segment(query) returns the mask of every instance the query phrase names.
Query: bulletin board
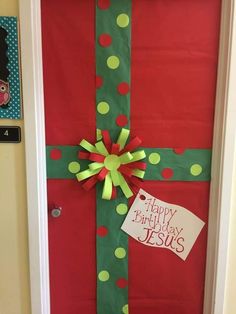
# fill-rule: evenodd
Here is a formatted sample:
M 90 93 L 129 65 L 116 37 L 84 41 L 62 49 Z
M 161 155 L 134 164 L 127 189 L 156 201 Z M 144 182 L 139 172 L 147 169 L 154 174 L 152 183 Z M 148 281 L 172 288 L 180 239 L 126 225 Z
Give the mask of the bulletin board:
M 0 119 L 21 119 L 22 117 L 21 85 L 20 80 L 21 79 L 20 74 L 19 50 L 18 33 L 18 21 L 17 17 L 0 16 L 0 21 L 0 86 Z

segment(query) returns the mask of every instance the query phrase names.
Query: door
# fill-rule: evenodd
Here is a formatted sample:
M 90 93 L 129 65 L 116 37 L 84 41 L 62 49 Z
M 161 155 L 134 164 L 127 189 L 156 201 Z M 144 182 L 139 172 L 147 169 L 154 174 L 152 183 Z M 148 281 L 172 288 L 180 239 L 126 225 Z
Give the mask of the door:
M 49 217 L 49 226 L 51 301 L 52 314 L 84 313 L 89 314 L 127 313 L 136 314 L 144 313 L 181 314 L 189 313 L 202 314 L 203 305 L 209 197 L 209 154 L 212 144 L 220 17 L 220 1 L 171 1 L 124 0 L 119 2 L 86 0 L 74 1 L 42 0 L 43 50 L 47 147 L 49 210 L 58 209 L 59 217 Z M 112 141 L 116 138 L 123 127 L 131 130 L 131 136 L 139 136 L 142 140 L 142 146 L 148 147 L 146 161 L 151 172 L 156 172 L 155 180 L 145 175 L 142 188 L 159 199 L 185 207 L 206 223 L 185 262 L 170 250 L 148 247 L 117 230 L 115 242 L 122 235 L 122 244 L 116 247 L 121 249 L 112 258 L 102 249 L 113 230 L 99 221 L 116 214 L 111 220 L 118 219 L 117 225 L 121 225 L 133 198 L 127 204 L 119 192 L 117 198 L 111 201 L 101 201 L 101 185 L 86 192 L 75 177 L 83 164 L 78 155 L 80 140 L 85 139 L 92 143 L 96 143 L 96 129 L 101 130 L 103 125 L 111 132 Z M 203 158 L 204 168 L 190 167 L 199 164 L 186 161 L 186 152 L 205 151 Z M 121 278 L 113 276 L 107 269 L 117 254 L 122 262 L 121 271 L 125 273 Z M 119 76 L 119 68 L 126 79 L 118 81 L 114 110 L 112 83 L 114 73 Z M 173 166 L 165 166 L 167 148 L 172 152 Z M 101 255 L 110 262 L 105 270 L 99 268 Z M 179 169 L 190 168 L 189 177 L 178 175 Z M 98 74 L 103 57 L 108 69 Z M 121 49 L 121 55 L 112 54 L 113 49 Z M 183 160 L 178 167 L 175 162 L 179 155 Z

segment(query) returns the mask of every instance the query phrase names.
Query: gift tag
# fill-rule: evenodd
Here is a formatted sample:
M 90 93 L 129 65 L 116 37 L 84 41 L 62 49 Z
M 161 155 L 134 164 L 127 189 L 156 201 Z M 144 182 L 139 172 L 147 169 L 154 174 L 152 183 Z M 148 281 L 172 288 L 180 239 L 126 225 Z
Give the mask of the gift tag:
M 157 248 L 164 248 L 170 250 L 180 257 L 185 261 L 192 248 L 205 223 L 195 215 L 187 209 L 183 207 L 165 202 L 158 199 L 141 189 L 140 189 L 138 194 L 126 217 L 121 229 L 131 236 L 139 242 L 145 245 Z

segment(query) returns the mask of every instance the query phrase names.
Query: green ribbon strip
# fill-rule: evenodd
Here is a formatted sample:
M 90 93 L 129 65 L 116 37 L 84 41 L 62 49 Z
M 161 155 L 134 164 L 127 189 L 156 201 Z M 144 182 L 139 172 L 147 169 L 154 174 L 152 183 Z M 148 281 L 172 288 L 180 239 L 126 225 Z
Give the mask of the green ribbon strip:
M 147 164 L 147 167 L 145 173 L 144 180 L 177 181 L 210 181 L 211 157 L 211 149 L 187 149 L 181 154 L 175 153 L 174 149 L 166 148 L 142 148 L 147 156 L 145 160 Z M 86 170 L 91 162 L 86 160 L 78 160 L 78 152 L 84 150 L 76 146 L 47 146 L 46 150 L 47 156 L 47 177 L 50 179 L 75 179 L 75 173 L 70 171 L 70 164 L 74 162 L 77 163 L 81 170 Z M 162 177 L 165 169 L 173 169 L 173 175 L 169 178 Z M 56 149 L 60 154 L 61 158 L 55 160 L 50 157 Z
M 128 280 L 128 236 L 120 229 L 128 210 L 127 199 L 123 196 L 121 191 L 118 191 L 118 195 L 116 199 L 107 201 L 102 199 L 101 196 L 103 185 L 98 183 L 97 188 L 97 213 L 97 266 L 98 277 L 97 286 L 97 314 L 105 314 L 109 313 L 114 314 L 121 313 L 125 313 L 122 309 L 126 310 L 128 302 L 128 289 L 126 285 L 126 280 Z
M 123 148 L 129 136 L 130 104 L 130 93 L 124 93 L 120 87 L 130 85 L 130 71 L 131 17 L 131 0 L 111 0 L 110 5 L 103 7 L 100 5 L 102 1 L 97 1 L 96 16 L 96 73 L 101 79 L 103 83 L 101 87 L 97 89 L 96 96 L 96 104 L 97 108 L 96 121 L 97 129 L 109 131 L 113 143 L 116 141 L 119 134 L 118 144 Z M 107 201 L 102 199 L 101 195 L 105 198 L 109 198 L 111 191 L 111 177 L 106 178 L 105 185 L 110 190 L 108 195 L 102 195 L 102 184 L 97 184 L 97 228 L 104 226 L 108 229 L 108 233 L 106 237 L 97 237 L 97 272 L 98 276 L 97 285 L 97 314 L 115 314 L 119 313 L 128 314 L 128 236 L 120 228 L 125 216 L 119 214 L 116 210 L 117 206 L 127 206 L 127 198 L 132 193 L 121 174 L 112 173 L 115 177 L 115 182 L 119 184 L 123 193 L 118 189 L 118 194 L 116 200 L 111 200 Z M 121 114 L 127 118 L 128 122 L 125 127 L 129 130 L 123 130 L 120 135 L 121 128 L 116 124 L 116 120 Z M 105 275 L 105 281 L 101 280 L 100 274 Z M 111 39 L 106 41 L 104 46 L 104 38 Z

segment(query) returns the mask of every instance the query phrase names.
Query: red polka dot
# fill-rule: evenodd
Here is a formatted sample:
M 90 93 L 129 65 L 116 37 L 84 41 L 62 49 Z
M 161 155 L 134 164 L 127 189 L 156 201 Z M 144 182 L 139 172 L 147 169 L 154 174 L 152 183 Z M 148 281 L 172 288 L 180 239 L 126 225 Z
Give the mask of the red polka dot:
M 166 179 L 170 179 L 173 175 L 174 174 L 173 169 L 169 168 L 165 168 L 161 171 L 163 172 L 161 173 L 163 178 Z
M 50 151 L 50 158 L 54 160 L 58 160 L 61 159 L 62 155 L 62 153 L 60 149 L 55 149 L 57 148 L 53 149 Z
M 116 124 L 121 127 L 125 127 L 123 126 L 127 125 L 128 121 L 128 119 L 126 115 L 119 115 L 116 119 Z
M 103 84 L 103 78 L 100 76 L 96 76 L 96 88 L 101 88 Z
M 102 226 L 98 227 L 97 231 L 97 235 L 101 237 L 103 237 L 107 236 L 108 232 L 108 230 L 105 226 Z
M 108 34 L 104 34 L 106 33 L 100 35 L 98 40 L 100 45 L 103 47 L 107 47 L 111 45 L 112 41 L 112 37 Z
M 103 10 L 108 9 L 110 6 L 110 0 L 98 0 L 98 7 Z
M 129 84 L 125 82 L 120 83 L 117 87 L 117 90 L 120 95 L 125 95 L 129 93 L 130 89 Z
M 143 200 L 147 199 L 146 198 L 144 195 L 140 195 L 140 199 Z
M 175 148 L 174 151 L 176 154 L 183 154 L 185 151 L 185 149 L 183 148 Z
M 123 288 L 127 287 L 128 283 L 128 281 L 124 278 L 120 278 L 116 281 L 116 285 L 120 288 Z

